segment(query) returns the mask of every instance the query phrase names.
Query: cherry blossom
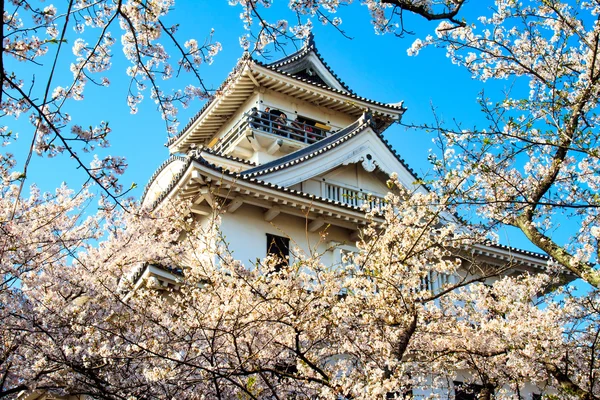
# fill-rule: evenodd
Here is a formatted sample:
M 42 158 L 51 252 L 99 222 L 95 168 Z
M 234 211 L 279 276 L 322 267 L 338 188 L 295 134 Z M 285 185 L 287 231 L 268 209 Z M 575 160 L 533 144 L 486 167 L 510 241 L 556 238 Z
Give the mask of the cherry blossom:
M 212 40 L 212 29 L 205 42 L 197 43 L 193 49 L 187 49 L 178 42 L 185 42 L 177 36 L 177 30 L 164 25 L 163 20 L 173 6 L 173 1 L 156 1 L 141 3 L 135 1 L 113 2 L 78 0 L 61 6 L 17 1 L 8 2 L 3 9 L 3 54 L 2 95 L 0 102 L 5 115 L 18 118 L 25 113 L 31 122 L 35 145 L 32 149 L 36 154 L 54 156 L 65 152 L 95 181 L 94 173 L 86 167 L 89 160 L 82 158 L 77 145 L 81 144 L 84 151 L 107 144 L 107 129 L 102 134 L 80 135 L 78 126 L 95 126 L 98 122 L 72 119 L 68 112 L 70 100 L 85 100 L 86 87 L 90 84 L 108 86 L 113 54 L 118 39 L 130 66 L 126 71 L 132 79 L 128 101 L 133 113 L 147 90 L 153 93 L 145 97 L 153 97 L 170 133 L 177 128 L 177 108 L 172 105 L 173 100 L 186 107 L 194 99 L 206 99 L 212 95 L 204 86 L 198 70 L 201 64 L 211 62 L 221 49 L 221 44 Z M 197 90 L 182 91 L 172 94 L 159 89 L 160 80 L 171 79 L 180 69 L 193 74 Z M 70 65 L 72 81 L 59 82 L 54 68 L 44 69 L 47 65 Z M 121 193 L 113 191 L 120 186 L 105 187 L 108 194 L 116 199 Z M 104 173 L 116 179 L 114 172 L 107 168 Z M 30 68 L 19 68 L 19 63 L 27 63 Z M 26 73 L 33 73 L 33 78 Z

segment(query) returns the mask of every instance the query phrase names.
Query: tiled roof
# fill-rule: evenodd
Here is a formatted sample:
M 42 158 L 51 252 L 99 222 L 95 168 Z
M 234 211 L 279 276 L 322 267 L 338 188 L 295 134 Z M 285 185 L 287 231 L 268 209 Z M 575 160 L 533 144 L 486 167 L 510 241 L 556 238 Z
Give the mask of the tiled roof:
M 254 177 L 270 173 L 299 163 L 331 149 L 353 137 L 369 126 L 369 122 L 360 122 L 360 120 L 326 138 L 318 141 L 306 147 L 267 163 L 245 171 L 240 174 L 244 176 Z
M 153 202 L 150 206 L 150 209 L 154 209 L 163 199 L 167 197 L 170 192 L 174 189 L 176 185 L 183 176 L 193 161 L 192 157 L 186 156 L 188 157 L 178 157 L 184 161 L 184 165 L 181 171 L 173 177 L 167 188 L 162 191 Z M 148 191 L 153 183 L 155 179 L 151 179 L 147 185 L 143 195 L 141 203 L 143 204 Z M 174 161 L 172 156 L 166 162 L 161 165 L 161 168 L 152 176 L 155 177 L 159 175 L 157 174 L 169 164 Z
M 190 118 L 188 122 L 176 135 L 172 137 L 167 141 L 166 146 L 169 146 L 184 134 L 192 125 L 204 112 L 213 102 L 217 98 L 217 94 L 222 92 L 231 81 L 235 79 L 240 72 L 251 57 L 248 52 L 244 52 L 241 58 L 237 62 L 234 68 L 227 77 L 221 84 L 214 94 L 203 106 L 194 116 Z
M 169 165 L 176 160 L 184 161 L 184 162 L 188 159 L 182 156 L 172 155 L 158 167 L 149 180 L 147 184 L 141 197 L 141 203 L 143 204 L 145 198 L 149 190 L 151 185 L 161 172 Z
M 317 49 L 315 44 L 314 37 L 313 33 L 311 32 L 305 42 L 302 48 L 296 52 L 282 59 L 276 61 L 272 63 L 266 64 L 270 67 L 278 69 L 283 66 L 291 64 L 300 60 L 307 56 L 312 52 L 314 53 L 319 60 L 327 70 L 344 89 L 349 93 L 354 93 L 334 72 L 323 58 Z
M 292 189 L 268 182 L 246 174 L 235 173 L 213 164 L 198 155 L 197 157 L 172 157 L 152 176 L 156 177 L 165 166 L 176 159 L 183 159 L 187 162 L 181 172 L 174 176 L 170 184 L 158 197 L 152 204 L 152 208 L 156 207 L 161 201 L 165 199 L 168 195 L 175 187 L 177 183 L 183 176 L 188 169 L 192 162 L 196 162 L 218 173 L 221 177 L 228 176 L 234 181 L 245 181 L 263 187 L 289 194 L 312 201 L 316 201 L 320 203 L 342 207 L 351 211 L 360 212 L 365 212 L 362 208 L 337 201 Z M 510 246 L 488 242 L 481 245 L 522 255 L 530 256 L 539 260 L 546 261 L 550 259 L 548 255 L 541 253 L 529 251 Z M 365 128 L 364 124 L 356 126 L 355 132 L 361 131 Z M 349 131 L 346 136 L 350 135 Z M 151 181 L 148 186 L 153 182 Z
M 551 258 L 547 254 L 520 249 L 515 247 L 508 246 L 490 242 L 487 242 L 483 245 L 490 247 L 508 251 L 537 258 L 545 260 L 549 260 Z
M 256 166 L 257 164 L 251 161 L 237 157 L 232 156 L 223 154 L 221 152 L 217 152 L 210 148 L 203 146 L 202 146 L 198 148 L 196 152 L 200 155 L 200 152 L 205 152 L 210 154 L 214 156 L 241 163 L 251 166 Z
M 327 138 L 316 142 L 311 145 L 268 163 L 246 170 L 240 174 L 254 177 L 266 174 L 289 167 L 316 156 L 332 149 L 353 137 L 369 126 L 369 121 L 360 123 L 360 119 L 347 127 Z M 398 161 L 416 180 L 420 180 L 418 175 L 392 147 L 379 131 L 372 129 L 395 157 Z M 422 186 L 429 190 L 426 184 Z
M 378 131 L 374 130 L 374 131 L 385 145 L 387 148 L 395 157 L 408 172 L 419 181 L 423 181 L 419 176 L 407 163 L 391 145 L 388 140 L 384 138 L 382 133 Z M 424 187 L 427 191 L 431 191 L 430 187 L 424 183 L 419 184 Z
M 354 206 L 330 199 L 299 191 L 261 180 L 254 177 L 233 172 L 212 163 L 198 155 L 195 157 L 185 157 L 186 162 L 184 167 L 181 172 L 174 176 L 167 188 L 158 196 L 151 206 L 153 209 L 172 192 L 178 182 L 185 174 L 192 162 L 198 163 L 210 169 L 222 177 L 228 176 L 234 181 L 240 182 L 240 179 L 247 182 L 271 189 L 290 194 L 312 201 L 316 201 L 332 205 L 339 206 L 352 211 L 364 212 L 361 207 Z M 146 192 L 152 183 L 152 180 L 148 185 Z M 157 176 L 158 172 L 153 175 Z
M 278 67 L 285 59 L 269 64 L 254 59 L 247 53 L 245 53 L 238 61 L 234 69 L 216 91 L 216 93 L 223 92 L 229 83 L 237 77 L 239 73 L 247 63 L 252 62 L 259 66 L 266 68 L 276 73 L 319 88 L 346 96 L 367 103 L 396 110 L 402 113 L 406 111 L 403 102 L 392 104 L 383 103 L 360 96 L 349 90 L 340 90 L 282 71 Z M 174 136 L 169 139 L 166 145 L 169 146 L 182 137 L 185 133 L 193 124 L 216 99 L 217 94 L 207 101 L 198 113 L 190 119 L 183 129 L 182 129 Z M 311 46 L 316 54 L 320 57 L 313 44 Z M 292 55 L 289 57 L 296 57 L 299 55 Z M 305 50 L 301 50 L 298 54 L 302 53 Z
M 384 103 L 366 98 L 358 95 L 353 92 L 348 92 L 340 90 L 303 78 L 298 77 L 293 74 L 285 72 L 269 64 L 264 63 L 260 61 L 254 60 L 257 65 L 267 68 L 272 71 L 280 74 L 294 79 L 332 92 L 341 94 L 352 98 L 358 100 L 375 105 L 389 108 L 403 112 L 407 109 L 403 106 L 403 102 L 395 103 L 394 104 Z

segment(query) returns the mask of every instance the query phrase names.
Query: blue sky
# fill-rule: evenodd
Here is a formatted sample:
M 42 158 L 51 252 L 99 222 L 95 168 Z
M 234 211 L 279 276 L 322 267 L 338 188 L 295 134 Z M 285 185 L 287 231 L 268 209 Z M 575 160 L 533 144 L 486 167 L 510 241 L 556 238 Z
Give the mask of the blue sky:
M 459 121 L 466 126 L 484 122 L 476 100 L 481 90 L 485 89 L 487 94 L 501 95 L 501 90 L 513 84 L 509 81 L 486 85 L 472 79 L 468 72 L 453 64 L 446 58 L 444 49 L 426 49 L 418 57 L 408 57 L 406 51 L 414 39 L 431 33 L 436 24 L 417 19 L 407 20 L 408 28 L 415 31 L 415 35 L 398 38 L 391 35 L 380 36 L 375 34 L 365 7 L 355 4 L 344 9 L 339 14 L 343 21 L 342 28 L 351 39 L 347 39 L 331 27 L 314 22 L 314 33 L 317 47 L 330 66 L 345 83 L 360 95 L 377 101 L 393 103 L 403 100 L 408 110 L 403 118 L 406 123 L 424 123 L 434 121 L 432 107 L 436 108 L 437 116 L 448 122 Z M 129 168 L 121 180 L 125 188 L 134 182 L 139 186 L 130 193 L 139 199 L 150 176 L 169 155 L 164 145 L 167 140 L 166 130 L 154 103 L 148 98 L 141 105 L 137 115 L 130 114 L 126 102 L 128 80 L 125 74 L 126 65 L 118 45 L 118 32 L 112 31 L 117 39 L 112 70 L 106 75 L 112 80 L 109 88 L 88 87 L 84 101 L 70 103 L 70 113 L 86 127 L 106 119 L 112 128 L 110 149 L 102 152 L 127 157 Z M 222 43 L 223 49 L 210 66 L 202 66 L 201 71 L 206 87 L 216 88 L 231 70 L 242 53 L 238 40 L 245 32 L 239 16 L 242 8 L 227 5 L 227 1 L 205 1 L 179 0 L 169 17 L 170 22 L 180 24 L 179 35 L 181 42 L 194 37 L 200 42 L 214 29 L 214 40 Z M 420 131 L 409 131 L 399 125 L 394 125 L 384 134 L 395 149 L 420 176 L 426 175 L 430 168 L 427 162 L 428 151 L 432 146 L 433 135 Z M 37 184 L 44 190 L 51 190 L 63 181 L 76 188 L 85 177 L 67 157 L 49 160 L 34 156 L 27 182 Z M 16 152 L 20 165 L 32 135 L 31 125 L 23 118 L 15 124 L 10 123 L 19 133 L 18 145 L 9 147 L 7 151 Z M 181 127 L 200 109 L 203 103 L 199 101 L 180 112 Z M 191 81 L 188 75 L 167 83 L 167 87 L 182 88 Z M 285 9 L 286 2 L 281 1 L 265 15 L 276 15 Z M 70 75 L 67 70 L 64 75 L 57 76 L 56 84 L 66 84 Z M 507 244 L 531 248 L 527 243 L 502 240 Z M 284 53 L 271 52 L 268 57 L 272 60 L 283 57 Z M 42 76 L 50 61 L 36 73 Z M 296 49 L 290 43 L 285 52 L 290 53 Z M 68 65 L 72 60 L 65 59 L 63 65 Z M 70 51 L 64 53 L 72 57 Z

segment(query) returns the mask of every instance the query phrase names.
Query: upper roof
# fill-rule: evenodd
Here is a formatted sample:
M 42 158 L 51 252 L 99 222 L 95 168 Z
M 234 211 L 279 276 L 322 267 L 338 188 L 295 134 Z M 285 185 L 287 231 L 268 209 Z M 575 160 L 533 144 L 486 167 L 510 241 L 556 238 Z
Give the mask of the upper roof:
M 302 48 L 290 55 L 266 65 L 273 69 L 288 73 L 294 76 L 306 79 L 308 81 L 330 87 L 330 88 L 350 93 L 354 93 L 334 72 L 325 61 L 317 49 L 315 43 L 312 31 L 304 42 Z
M 171 192 L 189 164 L 190 159 L 216 169 L 218 172 L 227 171 L 236 179 L 241 179 L 256 182 L 274 183 L 279 186 L 287 187 L 291 184 L 282 184 L 281 177 L 271 178 L 275 175 L 287 174 L 289 169 L 293 170 L 294 180 L 310 177 L 317 174 L 318 169 L 309 167 L 308 172 L 300 174 L 296 172 L 302 169 L 314 159 L 318 158 L 319 168 L 333 168 L 341 163 L 356 162 L 368 157 L 388 174 L 395 172 L 402 176 L 403 185 L 416 187 L 420 186 L 422 190 L 426 190 L 415 173 L 391 147 L 383 137 L 380 132 L 375 129 L 373 117 L 370 113 L 365 113 L 352 124 L 330 136 L 273 161 L 258 166 L 236 158 L 216 153 L 205 147 L 201 147 L 192 152 L 191 157 L 183 157 L 173 156 L 161 166 L 151 179 L 142 198 L 142 202 L 151 202 L 153 207 L 157 205 Z M 151 199 L 146 197 L 152 184 L 157 188 L 153 191 L 157 197 Z M 237 164 L 235 169 L 227 167 L 233 162 Z M 224 160 L 219 161 L 213 157 L 218 157 Z M 343 150 L 338 150 L 347 143 Z M 342 153 L 348 155 L 342 157 Z
M 172 153 L 187 151 L 191 147 L 206 144 L 239 109 L 258 87 L 288 94 L 301 96 L 303 100 L 318 102 L 319 106 L 358 118 L 366 111 L 372 112 L 380 130 L 387 128 L 393 121 L 398 121 L 406 110 L 402 103 L 387 104 L 359 96 L 351 91 L 326 64 L 317 50 L 311 35 L 300 50 L 280 60 L 270 63 L 264 63 L 252 58 L 249 53 L 244 53 L 233 70 L 217 90 L 215 94 L 176 136 L 169 139 L 167 145 Z

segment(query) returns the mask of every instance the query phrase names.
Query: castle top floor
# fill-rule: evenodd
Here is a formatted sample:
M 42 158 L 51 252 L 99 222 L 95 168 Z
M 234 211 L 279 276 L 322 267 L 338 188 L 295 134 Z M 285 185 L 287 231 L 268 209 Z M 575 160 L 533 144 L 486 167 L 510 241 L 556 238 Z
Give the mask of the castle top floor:
M 214 95 L 178 135 L 168 141 L 170 153 L 186 153 L 195 148 L 207 147 L 217 152 L 261 164 L 293 152 L 325 138 L 355 122 L 367 111 L 373 115 L 374 125 L 380 132 L 400 119 L 405 110 L 401 103 L 386 104 L 360 97 L 349 89 L 326 64 L 316 49 L 311 35 L 300 50 L 280 60 L 268 64 L 255 60 L 246 52 Z

